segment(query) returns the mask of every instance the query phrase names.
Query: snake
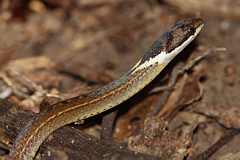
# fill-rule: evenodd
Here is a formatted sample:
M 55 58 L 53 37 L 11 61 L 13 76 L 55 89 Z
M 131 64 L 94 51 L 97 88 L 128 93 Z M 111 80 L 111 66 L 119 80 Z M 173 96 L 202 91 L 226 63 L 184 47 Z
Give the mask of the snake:
M 14 160 L 29 160 L 34 159 L 36 153 L 43 142 L 50 134 L 59 128 L 70 123 L 76 122 L 97 115 L 118 105 L 125 101 L 140 91 L 158 76 L 172 59 L 177 56 L 180 52 L 194 40 L 204 26 L 203 20 L 200 18 L 188 18 L 178 22 L 166 32 L 156 41 L 153 44 L 143 57 L 138 61 L 136 65 L 125 74 L 118 79 L 104 86 L 75 97 L 61 101 L 49 106 L 48 108 L 42 111 L 28 123 L 21 131 L 17 137 L 10 150 L 9 159 Z

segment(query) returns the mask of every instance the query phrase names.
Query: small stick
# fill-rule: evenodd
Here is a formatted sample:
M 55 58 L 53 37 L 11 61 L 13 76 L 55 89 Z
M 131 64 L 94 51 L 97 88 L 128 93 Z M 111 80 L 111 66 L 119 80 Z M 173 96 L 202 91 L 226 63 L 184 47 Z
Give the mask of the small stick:
M 194 59 L 183 67 L 181 69 L 182 64 L 176 65 L 173 70 L 170 77 L 169 84 L 166 86 L 157 87 L 150 92 L 148 93 L 151 94 L 162 91 L 164 91 L 162 96 L 159 100 L 156 106 L 153 110 L 148 116 L 148 117 L 155 116 L 160 110 L 169 97 L 174 86 L 176 82 L 178 77 L 195 66 L 196 64 L 197 63 L 212 52 L 215 51 L 224 51 L 227 49 L 223 48 L 213 48 L 215 49 L 210 49 L 202 54 L 202 55 Z
M 101 127 L 102 125 L 101 135 L 101 139 L 108 140 L 110 139 L 111 140 L 113 133 L 113 128 L 116 116 L 117 116 L 118 110 L 114 111 L 104 116 L 102 120 Z
M 197 157 L 190 158 L 190 160 L 205 160 L 207 159 L 212 155 L 220 148 L 227 143 L 236 135 L 240 133 L 240 130 L 238 129 L 232 129 L 234 130 L 227 131 L 227 133 L 222 137 L 214 144 L 211 146 L 206 150 L 202 153 L 196 156 Z

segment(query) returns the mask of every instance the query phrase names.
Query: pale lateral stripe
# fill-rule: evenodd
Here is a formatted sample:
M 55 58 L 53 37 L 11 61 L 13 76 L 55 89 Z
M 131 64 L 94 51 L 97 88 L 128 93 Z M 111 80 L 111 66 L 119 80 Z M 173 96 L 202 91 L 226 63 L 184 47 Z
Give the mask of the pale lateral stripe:
M 172 59 L 186 47 L 198 34 L 203 26 L 203 24 L 201 27 L 197 28 L 195 34 L 189 37 L 183 44 L 171 51 L 171 53 L 161 52 L 156 56 L 153 58 L 151 58 L 147 61 L 140 65 L 138 64 L 142 61 L 141 60 L 132 68 L 136 68 L 135 69 L 133 72 L 133 73 L 139 70 L 143 69 L 152 65 L 156 63 L 162 64 L 170 62 Z

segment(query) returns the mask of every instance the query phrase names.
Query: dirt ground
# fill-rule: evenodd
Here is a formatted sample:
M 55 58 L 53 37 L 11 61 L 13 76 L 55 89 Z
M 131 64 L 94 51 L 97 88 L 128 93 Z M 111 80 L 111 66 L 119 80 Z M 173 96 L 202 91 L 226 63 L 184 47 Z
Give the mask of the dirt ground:
M 186 159 L 235 160 L 240 159 L 240 101 L 240 56 L 238 56 L 240 48 L 240 0 L 203 0 L 199 1 L 189 0 L 83 0 L 58 1 L 54 0 L 15 0 L 11 2 L 3 0 L 0 3 L 0 85 L 0 96 L 2 100 L 0 114 L 1 119 L 0 134 L 0 159 L 6 158 L 14 140 L 22 127 L 40 110 L 39 105 L 46 96 L 56 96 L 64 99 L 79 95 L 104 85 L 118 78 L 132 68 L 150 47 L 154 41 L 178 21 L 190 17 L 201 17 L 206 24 L 197 39 L 182 52 L 164 71 L 152 84 L 135 96 L 115 109 L 119 111 L 115 120 L 113 135 L 114 141 L 110 136 L 108 141 L 117 146 L 123 146 L 127 150 L 143 153 L 151 157 L 133 157 L 137 159 Z M 69 153 L 71 149 L 60 145 L 57 149 L 54 140 L 48 139 L 41 147 L 37 159 L 51 159 L 64 155 L 61 159 L 74 159 L 78 157 Z M 102 133 L 101 118 L 107 114 L 101 115 L 87 119 L 83 125 L 69 125 L 73 127 L 95 137 L 99 138 Z M 15 123 L 8 121 L 3 108 L 5 103 L 12 103 L 27 109 L 30 117 L 24 120 L 15 119 Z M 82 159 L 104 159 L 87 148 L 82 146 L 85 150 Z M 112 156 L 105 159 L 132 159 L 124 157 L 125 153 L 119 154 L 117 158 L 115 152 L 110 151 Z M 17 125 L 16 129 L 10 132 L 6 126 Z M 172 82 L 174 82 L 170 90 L 160 86 L 166 86 Z M 49 151 L 53 152 L 53 156 L 45 156 Z M 54 152 L 54 150 L 59 150 L 62 152 Z M 156 108 L 160 108 L 159 112 Z

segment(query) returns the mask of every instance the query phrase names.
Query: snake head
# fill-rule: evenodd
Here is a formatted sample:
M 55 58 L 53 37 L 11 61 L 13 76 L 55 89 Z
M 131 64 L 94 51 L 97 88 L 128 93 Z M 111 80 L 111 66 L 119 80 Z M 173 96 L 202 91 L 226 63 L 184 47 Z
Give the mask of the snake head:
M 175 52 L 177 51 L 179 52 L 187 46 L 198 34 L 202 28 L 204 24 L 201 18 L 189 18 L 178 22 L 161 37 L 160 37 L 162 45 L 161 52 L 166 52 L 166 54 L 174 54 L 174 50 Z
M 202 19 L 198 18 L 188 18 L 177 23 L 160 37 L 152 46 L 139 62 L 134 68 L 134 71 L 142 69 L 147 67 L 152 66 L 155 64 L 165 65 L 167 64 L 186 47 L 189 43 L 193 41 L 198 34 L 202 28 L 204 24 Z

